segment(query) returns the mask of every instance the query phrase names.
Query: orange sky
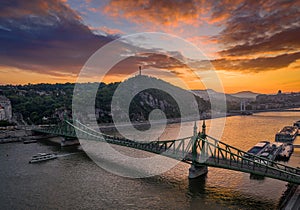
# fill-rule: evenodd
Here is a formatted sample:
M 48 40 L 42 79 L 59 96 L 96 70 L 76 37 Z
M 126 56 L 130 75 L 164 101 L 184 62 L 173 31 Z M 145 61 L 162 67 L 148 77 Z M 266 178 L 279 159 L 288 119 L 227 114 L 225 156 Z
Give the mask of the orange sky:
M 199 48 L 211 62 L 223 84 L 225 92 L 231 93 L 246 90 L 262 93 L 276 93 L 279 89 L 285 92 L 295 92 L 300 91 L 300 16 L 300 1 L 273 1 L 269 0 L 261 1 L 211 1 L 207 0 L 187 1 L 168 0 L 164 1 L 148 1 L 120 0 L 102 1 L 92 0 L 79 2 L 74 0 L 63 1 L 57 0 L 43 1 L 39 0 L 27 1 L 19 0 L 19 4 L 12 5 L 8 4 L 0 8 L 0 84 L 55 83 L 75 82 L 80 70 L 91 55 L 98 49 L 121 36 L 144 32 L 161 32 L 175 35 L 190 42 Z M 175 72 L 178 78 L 183 80 L 192 89 L 200 89 L 204 88 L 201 81 L 193 79 L 183 65 L 179 64 L 176 60 L 163 56 L 147 55 L 145 59 L 133 56 L 134 62 L 125 62 L 116 67 L 105 77 L 105 82 L 113 82 L 125 77 L 141 64 L 145 65 L 149 69 L 153 68 Z M 153 75 L 172 82 L 170 78 L 163 73 Z

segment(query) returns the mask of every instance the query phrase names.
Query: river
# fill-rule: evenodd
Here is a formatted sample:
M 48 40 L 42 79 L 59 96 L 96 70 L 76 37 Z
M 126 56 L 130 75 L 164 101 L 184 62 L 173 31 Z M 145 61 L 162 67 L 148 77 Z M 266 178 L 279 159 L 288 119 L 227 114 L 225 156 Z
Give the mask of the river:
M 0 145 L 0 209 L 276 209 L 288 183 L 268 178 L 261 180 L 254 180 L 249 178 L 249 174 L 222 169 L 210 168 L 206 178 L 191 180 L 187 179 L 189 164 L 180 163 L 167 172 L 153 177 L 134 179 L 121 177 L 110 173 L 99 167 L 89 159 L 86 155 L 75 148 L 63 148 L 42 142 L 32 144 L 12 143 Z M 267 112 L 246 116 L 235 116 L 227 118 L 222 141 L 246 151 L 259 141 L 264 140 L 274 141 L 275 133 L 285 125 L 290 125 L 295 121 L 300 119 L 300 112 Z M 57 159 L 37 164 L 28 164 L 31 156 L 39 152 L 54 152 L 61 156 Z M 296 149 L 288 164 L 299 167 L 300 159 L 300 149 Z M 167 128 L 164 138 L 172 137 L 178 128 L 179 124 L 170 124 Z M 192 134 L 193 123 L 185 123 L 187 133 Z M 300 144 L 299 136 L 295 143 Z M 210 123 L 208 119 L 207 124 L 209 130 Z

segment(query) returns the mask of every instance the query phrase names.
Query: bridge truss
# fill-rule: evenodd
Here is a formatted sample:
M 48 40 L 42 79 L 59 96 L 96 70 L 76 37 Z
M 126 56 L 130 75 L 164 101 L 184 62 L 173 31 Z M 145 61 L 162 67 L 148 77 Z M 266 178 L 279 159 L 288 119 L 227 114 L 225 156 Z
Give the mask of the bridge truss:
M 237 148 L 216 139 L 205 134 L 205 123 L 201 133 L 194 128 L 194 136 L 173 140 L 165 140 L 161 141 L 157 140 L 148 142 L 144 142 L 136 140 L 132 140 L 103 134 L 95 129 L 89 127 L 77 121 L 75 122 L 66 121 L 63 123 L 56 126 L 46 127 L 32 130 L 35 132 L 60 136 L 67 137 L 76 138 L 93 141 L 100 141 L 145 151 L 161 155 L 178 160 L 189 163 L 196 166 L 208 166 L 244 172 L 264 177 L 268 177 L 297 184 L 300 184 L 300 169 L 288 166 L 274 161 L 250 154 Z

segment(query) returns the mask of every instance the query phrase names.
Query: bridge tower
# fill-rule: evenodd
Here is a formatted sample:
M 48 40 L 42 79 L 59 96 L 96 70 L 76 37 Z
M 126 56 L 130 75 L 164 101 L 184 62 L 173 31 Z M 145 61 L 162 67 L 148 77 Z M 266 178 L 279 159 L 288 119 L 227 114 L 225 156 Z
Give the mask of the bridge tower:
M 189 169 L 189 178 L 196 178 L 203 175 L 207 174 L 208 170 L 207 166 L 203 165 L 200 165 L 196 160 L 200 158 L 200 155 L 204 155 L 205 157 L 205 142 L 201 140 L 206 138 L 206 126 L 205 121 L 204 119 L 202 127 L 202 131 L 201 133 L 197 131 L 197 126 L 195 121 L 194 128 L 194 134 L 192 138 L 193 143 L 192 148 L 192 163 L 190 168 Z M 200 154 L 199 155 L 197 150 L 200 142 L 198 141 L 201 141 L 202 147 L 202 153 Z
M 240 104 L 240 112 L 242 112 L 246 111 L 246 101 L 242 100 Z
M 193 130 L 193 136 L 197 136 L 198 134 L 198 128 L 195 120 Z
M 202 126 L 202 131 L 201 136 L 204 140 L 206 137 L 206 127 L 205 120 L 204 118 Z

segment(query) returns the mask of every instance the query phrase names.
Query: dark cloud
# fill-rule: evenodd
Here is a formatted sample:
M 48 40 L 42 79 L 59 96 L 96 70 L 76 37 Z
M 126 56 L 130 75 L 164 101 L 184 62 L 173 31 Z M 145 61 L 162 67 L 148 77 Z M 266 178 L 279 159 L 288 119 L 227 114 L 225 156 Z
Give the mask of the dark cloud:
M 110 0 L 104 10 L 108 15 L 119 18 L 125 18 L 131 21 L 144 26 L 148 25 L 151 28 L 155 27 L 167 31 L 172 27 L 180 27 L 184 25 L 201 25 L 203 21 L 221 26 L 224 28 L 219 34 L 210 38 L 218 41 L 217 42 L 223 50 L 218 53 L 222 58 L 217 62 L 232 68 L 225 68 L 228 70 L 243 70 L 242 65 L 245 65 L 245 69 L 255 71 L 280 68 L 288 65 L 298 59 L 297 52 L 300 52 L 300 0 L 238 0 L 234 1 L 228 0 L 221 1 L 201 0 L 190 0 L 186 1 L 178 0 L 173 1 L 169 0 L 138 1 L 130 0 L 126 1 L 118 0 Z M 229 60 L 228 57 L 235 56 Z
M 155 68 L 158 69 L 164 70 L 168 70 L 174 73 L 177 72 L 177 74 L 179 74 L 178 69 L 183 68 L 188 68 L 186 64 L 179 60 L 174 57 L 164 54 L 158 52 L 156 53 L 144 53 L 129 57 L 123 60 L 117 64 L 110 70 L 110 74 L 118 75 L 129 75 L 137 71 L 139 66 L 141 66 L 145 69 Z
M 21 69 L 33 71 L 59 77 L 69 75 L 76 75 L 87 60 L 97 49 L 110 41 L 114 40 L 117 37 L 111 36 L 104 36 L 93 34 L 90 28 L 83 24 L 79 15 L 62 1 L 52 0 L 45 2 L 41 0 L 35 0 L 31 1 L 27 4 L 20 0 L 15 0 L 11 3 L 5 3 L 0 10 L 0 65 L 16 67 Z M 141 64 L 145 68 L 150 68 L 169 69 L 175 72 L 177 68 L 182 68 L 186 66 L 174 57 L 184 58 L 179 52 L 168 52 L 168 55 L 160 53 L 160 49 L 151 49 L 151 51 L 156 51 L 159 53 L 150 53 L 138 54 L 125 59 L 113 67 L 110 71 L 109 75 L 128 75 L 136 71 Z M 125 48 L 131 49 L 133 55 L 137 49 L 143 50 L 131 43 L 120 43 L 116 44 L 120 49 Z M 110 53 L 118 52 L 119 48 L 114 50 Z M 148 52 L 145 48 L 143 51 Z
M 222 59 L 213 60 L 212 63 L 217 70 L 238 71 L 258 72 L 272 70 L 287 67 L 292 63 L 297 60 L 300 59 L 300 52 L 296 52 L 298 53 L 284 54 L 272 57 L 261 57 L 254 59 L 241 59 L 229 60 L 224 58 Z
M 151 27 L 166 26 L 178 26 L 179 23 L 186 23 L 190 24 L 197 23 L 197 19 L 199 15 L 197 8 L 197 1 L 189 0 L 153 0 L 149 1 L 121 0 L 111 0 L 105 7 L 103 11 L 109 16 L 118 17 L 129 19 L 134 22 L 141 24 L 147 23 L 151 23 Z
M 232 11 L 230 16 L 225 23 L 225 29 L 217 37 L 220 43 L 224 45 L 226 49 L 221 52 L 221 55 L 228 55 L 232 56 L 245 55 L 253 55 L 253 53 L 264 53 L 262 52 L 270 53 L 272 51 L 285 51 L 281 54 L 284 54 L 290 51 L 299 51 L 300 23 L 300 3 L 296 0 L 285 0 L 273 1 L 269 0 L 263 1 L 253 1 L 243 1 L 237 9 Z
M 245 55 L 249 55 L 257 53 L 262 53 L 266 52 L 268 53 L 285 52 L 296 50 L 300 49 L 300 28 L 295 28 L 291 29 L 288 29 L 284 31 L 278 33 L 270 37 L 260 38 L 260 42 L 252 44 L 237 45 L 227 50 L 221 51 L 220 53 L 221 55 L 238 56 Z
M 88 27 L 83 24 L 79 15 L 73 10 L 68 7 L 64 2 L 56 0 L 51 0 L 47 1 L 39 0 L 26 1 L 20 0 L 14 0 L 12 1 L 5 1 L 1 3 L 0 12 L 0 64 L 3 66 L 11 66 L 23 69 L 29 69 L 41 73 L 60 74 L 64 74 L 68 73 L 77 74 L 81 67 L 93 52 L 106 43 L 113 39 L 107 36 L 102 36 L 93 34 Z
M 213 61 L 216 69 L 240 71 L 252 71 L 256 72 L 286 67 L 299 58 L 300 44 L 299 40 L 300 34 L 300 1 L 296 0 L 239 0 L 235 1 L 227 0 L 221 1 L 197 0 L 154 0 L 150 1 L 118 0 L 111 0 L 103 9 L 106 14 L 118 18 L 125 18 L 139 24 L 149 23 L 150 27 L 158 26 L 163 28 L 176 27 L 184 25 L 199 25 L 199 22 L 204 21 L 214 24 L 222 25 L 224 29 L 219 35 L 213 37 L 218 43 L 223 45 L 224 50 L 220 52 L 221 58 Z M 32 0 L 28 1 L 20 0 L 12 0 L 0 2 L 0 65 L 16 67 L 54 75 L 77 74 L 91 54 L 106 43 L 115 39 L 117 37 L 96 35 L 82 21 L 80 15 L 69 7 L 63 0 Z M 129 58 L 116 65 L 111 72 L 117 74 L 122 72 L 126 74 L 136 70 L 138 65 L 142 65 L 146 68 L 150 67 L 174 70 L 180 68 L 186 68 L 186 65 L 174 58 L 179 52 L 174 52 L 169 55 L 148 54 Z M 244 59 L 248 56 L 255 57 L 254 59 Z
M 216 69 L 232 71 L 261 72 L 260 71 L 274 70 L 286 67 L 300 59 L 300 5 L 300 1 L 294 0 L 280 0 L 276 1 L 270 0 L 251 0 L 247 1 L 225 1 L 221 5 L 219 1 L 215 1 L 211 8 L 213 18 L 221 17 L 228 13 L 228 16 L 223 20 L 224 29 L 220 34 L 215 37 L 225 50 L 219 52 L 221 59 L 214 60 L 213 63 Z M 234 5 L 228 6 L 229 3 Z
M 167 69 L 186 68 L 187 66 L 175 57 L 167 55 L 163 54 L 147 54 L 146 53 L 147 57 L 142 56 L 144 57 L 139 58 L 140 62 L 146 67 L 150 67 L 166 69 Z
M 0 13 L 0 17 L 5 18 L 22 18 L 29 15 L 46 16 L 50 14 L 48 13 L 53 13 L 54 16 L 57 13 L 61 13 L 60 16 L 64 16 L 64 18 L 68 18 L 73 19 L 74 17 L 79 20 L 79 17 L 75 12 L 71 10 L 60 0 L 52 0 L 48 1 L 34 0 L 27 1 L 15 0 L 11 0 L 9 1 L 3 1 L 1 2 Z

